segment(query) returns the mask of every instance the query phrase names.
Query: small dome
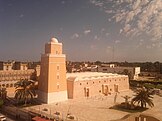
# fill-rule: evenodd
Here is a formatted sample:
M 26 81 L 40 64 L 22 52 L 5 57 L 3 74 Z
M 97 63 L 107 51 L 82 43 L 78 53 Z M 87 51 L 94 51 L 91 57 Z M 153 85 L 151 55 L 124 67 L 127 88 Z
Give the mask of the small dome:
M 51 38 L 51 40 L 50 41 L 54 43 L 58 43 L 58 40 L 55 38 Z

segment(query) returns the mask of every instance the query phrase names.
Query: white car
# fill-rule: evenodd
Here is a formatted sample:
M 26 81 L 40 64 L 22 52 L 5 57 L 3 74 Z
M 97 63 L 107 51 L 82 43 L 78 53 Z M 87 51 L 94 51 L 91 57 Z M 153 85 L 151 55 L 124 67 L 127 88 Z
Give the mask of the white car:
M 2 115 L 0 115 L 0 121 L 6 121 L 6 117 Z

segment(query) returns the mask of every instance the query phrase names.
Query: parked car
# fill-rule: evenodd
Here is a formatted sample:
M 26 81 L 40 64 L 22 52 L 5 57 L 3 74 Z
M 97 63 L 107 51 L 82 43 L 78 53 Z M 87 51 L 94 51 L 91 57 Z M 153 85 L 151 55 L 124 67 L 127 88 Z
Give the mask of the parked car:
M 2 115 L 0 115 L 0 121 L 6 121 L 6 117 Z

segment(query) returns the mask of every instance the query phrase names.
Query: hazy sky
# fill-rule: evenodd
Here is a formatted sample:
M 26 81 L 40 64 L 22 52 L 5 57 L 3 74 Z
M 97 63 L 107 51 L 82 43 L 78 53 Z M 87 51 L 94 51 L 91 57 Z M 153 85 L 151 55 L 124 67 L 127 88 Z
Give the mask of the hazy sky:
M 44 51 L 44 44 L 49 41 L 51 37 L 56 37 L 59 41 L 63 43 L 63 51 L 67 56 L 67 60 L 78 61 L 94 61 L 98 60 L 107 62 L 112 61 L 162 61 L 162 0 L 0 0 L 0 60 L 10 60 L 14 59 L 19 60 L 39 61 L 41 55 Z

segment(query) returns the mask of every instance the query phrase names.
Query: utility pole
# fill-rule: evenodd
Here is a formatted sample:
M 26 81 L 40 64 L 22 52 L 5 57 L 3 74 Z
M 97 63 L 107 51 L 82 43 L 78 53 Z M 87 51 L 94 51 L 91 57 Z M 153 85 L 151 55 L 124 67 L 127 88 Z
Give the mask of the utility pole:
M 114 44 L 113 42 L 112 54 L 112 62 L 114 62 L 114 55 L 115 49 Z

